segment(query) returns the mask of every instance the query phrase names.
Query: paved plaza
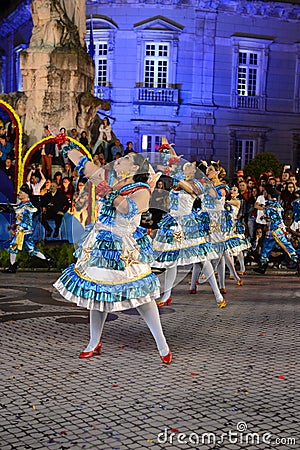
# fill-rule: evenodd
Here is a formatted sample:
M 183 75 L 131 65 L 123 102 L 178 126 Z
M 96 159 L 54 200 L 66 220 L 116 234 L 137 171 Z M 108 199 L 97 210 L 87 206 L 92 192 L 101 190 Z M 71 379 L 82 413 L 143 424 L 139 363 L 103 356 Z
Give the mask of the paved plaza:
M 174 288 L 172 305 L 161 309 L 161 320 L 174 356 L 172 365 L 162 365 L 153 340 L 146 325 L 135 310 L 110 315 L 104 330 L 102 355 L 86 360 L 77 359 L 88 342 L 88 313 L 62 299 L 51 285 L 60 274 L 53 272 L 19 272 L 15 274 L 0 274 L 1 389 L 0 450 L 49 449 L 153 450 L 192 449 L 247 449 L 296 449 L 300 449 L 300 385 L 297 364 L 299 357 L 299 322 L 300 278 L 291 273 L 282 274 L 269 270 L 265 276 L 255 275 L 251 270 L 244 278 L 244 286 L 239 287 L 232 281 L 227 282 L 227 309 L 218 309 L 208 285 L 200 285 L 197 295 L 188 295 L 189 274 Z

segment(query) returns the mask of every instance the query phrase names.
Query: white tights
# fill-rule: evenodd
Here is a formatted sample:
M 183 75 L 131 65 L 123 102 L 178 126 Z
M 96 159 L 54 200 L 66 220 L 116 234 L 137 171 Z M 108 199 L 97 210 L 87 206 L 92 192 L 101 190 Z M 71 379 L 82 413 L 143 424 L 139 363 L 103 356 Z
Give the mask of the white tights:
M 239 262 L 240 268 L 240 272 L 245 272 L 246 268 L 245 270 L 244 255 L 244 254 L 245 253 L 241 252 L 237 255 L 237 258 Z
M 200 274 L 201 268 L 202 266 L 202 272 L 205 277 L 208 281 L 212 289 L 215 296 L 217 302 L 219 302 L 223 298 L 221 293 L 220 292 L 214 272 L 213 266 L 209 260 L 207 260 L 203 263 L 195 263 L 193 266 L 192 278 L 191 285 L 191 289 L 196 289 L 196 283 L 198 279 Z
M 16 262 L 17 254 L 15 253 L 10 253 L 10 264 L 12 265 Z M 44 255 L 39 251 L 34 255 L 37 257 L 43 260 L 47 259 L 46 258 L 45 255 Z
M 243 252 L 241 252 L 237 255 L 238 263 L 239 261 L 240 270 L 241 272 L 245 272 L 245 269 L 244 256 Z M 230 266 L 229 268 L 230 272 L 230 276 L 233 276 L 234 278 L 234 274 L 232 272 Z
M 163 302 L 167 300 L 171 294 L 172 289 L 174 285 L 177 273 L 177 264 L 166 269 L 165 274 L 164 290 L 164 294 L 160 301 L 161 302 Z
M 225 252 L 220 259 L 219 263 L 217 267 L 220 288 L 226 289 L 225 288 L 225 262 L 228 267 L 230 271 L 230 272 L 234 277 L 236 281 L 240 281 L 240 278 L 237 273 L 234 264 L 232 256 L 229 255 Z
M 137 310 L 148 326 L 149 329 L 154 338 L 159 352 L 161 356 L 166 356 L 169 352 L 169 348 L 161 326 L 160 318 L 157 306 L 155 300 L 153 300 L 150 302 L 142 305 L 136 308 Z M 93 350 L 97 345 L 101 339 L 102 334 L 104 326 L 107 316 L 108 312 L 102 312 L 98 310 L 90 310 L 90 341 L 84 352 L 88 352 Z

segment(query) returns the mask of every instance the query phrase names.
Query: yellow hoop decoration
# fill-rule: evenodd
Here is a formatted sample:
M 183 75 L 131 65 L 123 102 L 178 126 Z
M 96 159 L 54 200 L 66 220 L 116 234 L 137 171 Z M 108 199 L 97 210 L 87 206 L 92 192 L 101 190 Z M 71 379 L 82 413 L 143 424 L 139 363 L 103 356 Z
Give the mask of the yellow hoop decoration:
M 26 152 L 24 156 L 23 162 L 20 166 L 18 176 L 18 192 L 23 183 L 25 164 L 31 153 L 35 148 L 46 143 L 48 141 L 52 140 L 55 136 L 51 135 L 38 141 L 31 146 Z M 83 151 L 88 158 L 92 161 L 92 156 L 91 154 L 85 146 L 78 141 L 68 136 L 67 135 L 68 140 L 73 143 L 78 147 L 83 150 Z M 92 191 L 91 214 L 91 218 L 94 218 L 95 212 L 95 187 L 92 183 Z
M 6 102 L 2 100 L 0 100 L 0 106 L 2 105 L 9 110 L 16 121 L 17 122 L 18 130 L 18 141 L 16 151 L 17 149 L 17 156 L 18 172 L 17 187 L 17 191 L 18 193 L 19 189 L 23 183 L 19 181 L 21 180 L 20 175 L 20 169 L 22 166 L 22 151 L 23 131 L 21 121 L 18 115 L 12 106 Z

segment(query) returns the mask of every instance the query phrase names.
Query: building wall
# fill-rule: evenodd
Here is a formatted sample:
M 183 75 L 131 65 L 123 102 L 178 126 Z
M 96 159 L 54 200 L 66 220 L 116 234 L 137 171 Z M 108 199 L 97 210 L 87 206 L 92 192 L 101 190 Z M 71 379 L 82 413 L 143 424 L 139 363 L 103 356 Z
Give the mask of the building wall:
M 129 0 L 125 2 L 87 1 L 87 19 L 91 15 L 105 17 L 115 23 L 113 50 L 113 58 L 111 87 L 112 105 L 109 115 L 116 118 L 112 128 L 123 143 L 131 139 L 136 149 L 141 151 L 141 134 L 164 134 L 173 142 L 178 153 L 189 159 L 219 159 L 232 174 L 235 169 L 234 155 L 232 148 L 233 136 L 255 136 L 258 140 L 256 151 L 271 151 L 283 162 L 291 163 L 296 168 L 300 161 L 299 67 L 300 17 L 300 8 L 296 3 L 231 1 L 219 0 L 214 8 L 208 0 L 180 2 L 176 0 L 168 2 L 140 2 Z M 176 79 L 179 92 L 179 105 L 135 103 L 135 87 L 140 78 L 137 71 L 138 41 L 137 25 L 158 16 L 163 18 L 172 25 L 179 25 L 178 37 Z M 267 47 L 267 59 L 265 93 L 265 106 L 261 109 L 236 108 L 233 103 L 233 79 L 234 63 L 233 40 L 248 37 L 264 40 Z M 13 90 L 11 48 L 21 43 L 29 44 L 32 22 L 27 18 L 13 34 L 2 35 L 0 46 L 6 57 L 6 90 Z M 156 31 L 159 37 L 159 25 Z

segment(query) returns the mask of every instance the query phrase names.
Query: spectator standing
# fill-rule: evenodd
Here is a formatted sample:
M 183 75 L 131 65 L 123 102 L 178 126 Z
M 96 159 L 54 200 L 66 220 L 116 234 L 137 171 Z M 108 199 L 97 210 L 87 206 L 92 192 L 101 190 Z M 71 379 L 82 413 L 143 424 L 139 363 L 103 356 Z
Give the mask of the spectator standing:
M 267 194 L 265 187 L 262 193 L 263 194 L 258 195 L 255 204 L 254 202 L 254 207 L 257 211 L 256 220 L 256 225 L 261 227 L 264 233 L 265 233 L 267 224 L 266 219 L 264 216 L 265 205 Z
M 166 186 L 163 180 L 158 180 L 156 186 L 156 187 L 152 193 L 150 200 L 150 206 L 149 210 L 152 215 L 153 222 L 152 227 L 153 229 L 157 229 L 158 224 L 162 218 L 165 213 L 169 211 L 169 193 L 166 189 Z
M 46 179 L 43 173 L 41 165 L 37 165 L 33 164 L 28 174 L 27 179 L 27 183 L 30 188 L 32 192 L 31 201 L 33 205 L 37 208 L 37 213 L 39 213 L 41 209 L 41 189 L 45 183 Z M 39 174 L 40 178 L 37 178 Z
M 42 170 L 46 178 L 52 178 L 52 164 L 53 158 L 55 155 L 55 142 L 53 141 L 51 142 L 46 142 L 44 146 L 43 147 L 41 154 L 42 158 Z M 44 128 L 44 132 L 46 137 L 50 137 L 51 133 L 47 125 Z
M 295 186 L 293 182 L 288 181 L 285 186 L 282 190 L 280 194 L 280 203 L 284 210 L 291 209 L 292 209 L 292 205 L 294 200 L 299 196 L 297 196 Z
M 64 168 L 62 174 L 63 178 L 68 177 L 68 178 L 72 178 L 72 174 L 73 174 L 72 168 L 70 163 L 66 163 L 64 166 Z
M 7 133 L 6 135 L 6 130 L 3 123 L 1 119 L 0 120 L 0 136 L 1 138 L 6 137 Z
M 90 146 L 88 140 L 86 131 L 82 131 L 80 135 L 79 142 L 86 148 L 90 150 Z
M 106 162 L 105 157 L 103 153 L 99 153 L 99 162 L 101 166 L 102 166 L 106 165 L 107 161 Z
M 54 219 L 55 223 L 55 230 L 53 236 L 54 238 L 58 237 L 59 232 L 62 221 L 64 215 L 67 211 L 69 207 L 69 203 L 66 197 L 62 192 L 58 190 L 58 186 L 56 182 L 52 181 L 51 185 L 50 192 L 42 196 L 42 213 L 41 222 L 46 230 L 46 237 L 50 237 L 53 231 L 48 222 L 48 220 Z
M 12 163 L 12 159 L 8 157 L 5 161 L 2 167 L 1 168 L 3 171 L 12 182 L 14 181 L 14 170 L 15 168 L 13 164 Z
M 60 171 L 58 171 L 54 174 L 53 181 L 55 181 L 57 185 L 59 190 L 62 190 L 62 172 Z
M 11 142 L 8 142 L 7 138 L 4 134 L 4 136 L 0 136 L 0 159 L 1 161 L 5 161 L 9 155 L 13 148 L 13 146 Z
M 71 136 L 69 136 L 78 141 L 79 139 L 78 133 L 76 128 L 72 128 L 71 131 Z
M 64 195 L 65 195 L 67 199 L 69 204 L 69 208 L 67 209 L 71 209 L 72 205 L 73 198 L 74 192 L 74 186 L 72 185 L 71 178 L 67 177 L 65 177 L 64 179 L 63 177 L 63 182 L 62 191 Z
M 78 184 L 80 177 L 79 172 L 78 174 L 78 170 L 74 169 L 72 175 L 72 184 L 74 188 L 75 193 L 76 192 Z
M 102 165 L 99 160 L 99 154 L 97 153 L 96 152 L 93 156 L 93 162 L 95 165 L 101 167 L 99 166 L 103 166 Z
M 239 214 L 240 218 L 247 227 L 249 215 L 251 212 L 252 190 L 248 188 L 247 182 L 243 180 L 238 183 L 239 199 L 241 201 L 240 206 L 240 210 Z M 248 234 L 248 229 L 246 231 Z
M 58 160 L 58 161 L 62 162 L 62 165 L 69 162 L 68 158 L 62 156 L 61 151 L 62 149 L 68 145 L 67 141 L 63 141 L 67 134 L 66 129 L 65 127 L 61 127 L 59 131 L 60 134 L 62 138 L 60 141 L 64 143 L 58 144 L 56 145 L 55 152 L 55 156 Z
M 257 200 L 258 194 L 258 190 L 256 186 L 253 186 L 252 190 L 251 188 L 252 195 L 249 200 L 248 203 L 248 217 L 247 224 L 248 232 L 250 240 L 254 238 L 255 234 L 256 226 L 257 228 L 256 220 L 257 214 L 257 210 L 254 206 Z
M 105 160 L 108 162 L 112 161 L 111 148 L 113 144 L 112 131 L 112 127 L 108 118 L 104 117 L 103 121 L 100 126 L 99 129 L 99 136 L 93 148 L 93 152 L 94 154 L 97 150 L 98 146 L 101 144 L 103 151 Z
M 283 171 L 281 175 L 281 182 L 277 187 L 277 188 L 280 193 L 283 188 L 284 190 L 285 184 L 289 181 L 290 175 L 290 171 L 286 169 L 286 170 Z
M 268 178 L 268 176 L 264 173 L 262 174 L 261 174 L 259 179 L 258 184 L 259 195 L 261 195 L 263 192 L 267 184 Z
M 116 154 L 119 153 L 122 157 L 124 152 L 124 147 L 119 139 L 116 139 L 115 144 L 112 146 L 111 151 L 113 160 L 117 159 L 116 158 Z
M 296 175 L 293 172 L 290 176 L 289 181 L 290 182 L 294 183 L 295 187 L 295 191 L 298 196 L 300 194 L 299 189 L 300 189 L 299 186 Z
M 134 152 L 133 145 L 132 141 L 128 141 L 126 144 L 126 147 L 123 154 L 125 156 L 129 153 Z
M 85 227 L 88 215 L 88 194 L 86 180 L 80 178 L 77 185 L 77 189 L 74 195 L 72 209 L 74 217 Z
M 48 193 L 49 191 L 50 193 L 51 183 L 51 179 L 46 179 L 46 181 L 44 185 L 41 189 L 40 191 L 40 195 L 42 196 Z

